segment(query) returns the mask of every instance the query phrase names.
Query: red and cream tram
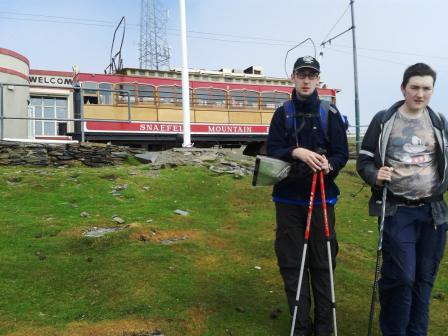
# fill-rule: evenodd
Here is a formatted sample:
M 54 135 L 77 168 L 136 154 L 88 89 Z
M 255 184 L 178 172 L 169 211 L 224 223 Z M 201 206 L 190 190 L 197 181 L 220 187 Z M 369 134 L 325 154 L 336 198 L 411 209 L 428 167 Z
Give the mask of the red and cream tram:
M 183 124 L 181 77 L 181 72 L 176 70 L 168 71 L 146 70 L 126 68 L 119 73 L 110 75 L 81 73 L 79 77 L 83 91 L 83 118 L 102 119 L 109 121 L 87 121 L 84 125 L 85 140 L 107 142 L 130 145 L 137 144 L 146 146 L 150 145 L 173 146 L 182 142 Z M 274 110 L 290 97 L 292 87 L 289 80 L 265 77 L 257 67 L 251 67 L 243 71 L 222 69 L 218 71 L 190 70 L 190 101 L 191 138 L 195 146 L 209 146 L 213 145 L 232 146 L 264 141 L 267 135 L 270 121 Z M 325 88 L 318 88 L 320 97 L 334 102 L 337 90 Z M 122 90 L 122 92 L 112 92 L 107 90 Z M 128 112 L 128 99 L 131 107 Z

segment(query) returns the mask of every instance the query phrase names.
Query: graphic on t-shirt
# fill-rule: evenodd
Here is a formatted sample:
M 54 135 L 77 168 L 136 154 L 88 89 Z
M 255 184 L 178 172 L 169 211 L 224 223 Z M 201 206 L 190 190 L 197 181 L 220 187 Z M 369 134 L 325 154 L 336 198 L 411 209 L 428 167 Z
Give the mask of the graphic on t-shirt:
M 430 161 L 429 155 L 423 153 L 427 148 L 426 144 L 417 136 L 411 136 L 410 142 L 406 142 L 403 146 L 403 161 L 410 164 L 421 164 Z
M 390 189 L 394 194 L 413 199 L 425 197 L 431 195 L 432 191 L 436 186 L 438 182 L 437 168 L 435 158 L 435 139 L 430 118 L 426 112 L 421 117 L 412 119 L 404 117 L 399 113 L 397 113 L 387 147 L 386 158 L 386 165 L 394 167 Z

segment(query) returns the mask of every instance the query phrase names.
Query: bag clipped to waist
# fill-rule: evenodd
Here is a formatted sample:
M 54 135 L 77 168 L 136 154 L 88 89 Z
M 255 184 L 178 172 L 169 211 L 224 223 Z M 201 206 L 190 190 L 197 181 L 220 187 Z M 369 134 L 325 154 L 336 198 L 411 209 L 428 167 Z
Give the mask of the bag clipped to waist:
M 287 177 L 291 169 L 291 163 L 281 160 L 266 156 L 258 155 L 256 158 L 255 167 L 252 182 L 252 186 L 266 186 L 273 185 Z

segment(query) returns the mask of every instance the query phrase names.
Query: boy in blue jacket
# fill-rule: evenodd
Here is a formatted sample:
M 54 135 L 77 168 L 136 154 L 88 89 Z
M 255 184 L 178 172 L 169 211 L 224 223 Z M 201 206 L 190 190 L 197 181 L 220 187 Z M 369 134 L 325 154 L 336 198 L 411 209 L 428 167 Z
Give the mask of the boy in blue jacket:
M 294 65 L 291 79 L 295 86 L 291 101 L 295 113 L 286 110 L 284 105 L 276 110 L 271 121 L 267 144 L 267 152 L 269 156 L 294 163 L 293 168 L 288 177 L 275 185 L 273 191 L 273 200 L 275 204 L 277 225 L 275 247 L 278 263 L 283 280 L 289 308 L 292 315 L 295 306 L 300 264 L 302 256 L 307 215 L 311 189 L 312 173 L 321 170 L 325 173 L 325 188 L 330 230 L 333 270 L 338 249 L 334 227 L 335 223 L 334 205 L 339 194 L 339 190 L 334 180 L 348 160 L 348 150 L 345 124 L 337 108 L 331 104 L 326 114 L 328 120 L 321 120 L 321 103 L 317 91 L 320 79 L 320 66 L 317 60 L 311 56 L 299 57 Z M 329 336 L 333 333 L 331 291 L 322 206 L 319 192 L 316 192 L 315 204 L 312 216 L 311 230 L 308 248 L 308 258 L 299 300 L 295 332 L 296 336 Z M 310 315 L 311 299 L 311 288 L 313 293 L 314 303 L 314 323 Z

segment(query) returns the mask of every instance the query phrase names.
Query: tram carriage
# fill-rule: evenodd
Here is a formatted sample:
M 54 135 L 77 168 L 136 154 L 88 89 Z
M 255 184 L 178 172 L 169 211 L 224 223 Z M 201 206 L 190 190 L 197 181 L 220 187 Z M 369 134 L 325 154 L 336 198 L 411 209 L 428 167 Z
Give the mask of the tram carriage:
M 148 70 L 125 68 L 120 73 L 108 75 L 81 73 L 79 77 L 83 91 L 83 113 L 85 118 L 115 120 L 120 122 L 100 121 L 87 121 L 84 125 L 85 140 L 108 142 L 118 144 L 133 145 L 172 147 L 182 143 L 183 124 L 181 72 L 177 70 L 167 71 Z M 259 68 L 251 67 L 243 71 L 232 71 L 224 69 L 217 71 L 209 71 L 199 70 L 190 72 L 190 103 L 191 139 L 195 146 L 237 146 L 265 141 L 273 113 L 284 101 L 289 99 L 293 87 L 288 79 L 271 78 L 263 76 Z M 335 102 L 337 89 L 318 88 L 320 98 Z M 128 98 L 131 108 L 128 112 Z M 113 92 L 107 90 L 122 90 Z

